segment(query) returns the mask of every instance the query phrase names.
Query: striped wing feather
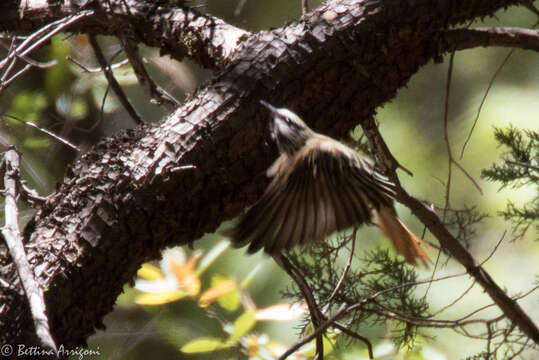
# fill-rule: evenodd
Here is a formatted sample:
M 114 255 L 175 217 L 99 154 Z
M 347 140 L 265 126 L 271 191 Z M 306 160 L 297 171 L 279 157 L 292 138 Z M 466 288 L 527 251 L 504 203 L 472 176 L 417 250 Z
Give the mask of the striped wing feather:
M 252 253 L 264 248 L 267 253 L 277 253 L 284 248 L 289 248 L 297 244 L 306 244 L 322 240 L 336 230 L 340 230 L 370 222 L 372 217 L 371 209 L 383 206 L 392 206 L 393 196 L 392 184 L 380 175 L 374 172 L 370 164 L 354 151 L 338 142 L 318 134 L 293 156 L 282 154 L 268 170 L 267 175 L 272 177 L 272 181 L 259 201 L 252 206 L 229 233 L 235 245 L 239 247 L 251 243 L 247 251 Z

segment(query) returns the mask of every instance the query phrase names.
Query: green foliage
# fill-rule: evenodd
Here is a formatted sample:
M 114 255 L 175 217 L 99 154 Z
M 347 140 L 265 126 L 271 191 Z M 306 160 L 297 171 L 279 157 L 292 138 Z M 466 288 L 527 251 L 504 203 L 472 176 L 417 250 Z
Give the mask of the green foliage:
M 201 337 L 189 342 L 181 347 L 181 351 L 185 353 L 201 353 L 210 352 L 223 349 L 231 346 L 224 343 L 221 339 L 217 338 L 207 337 Z
M 477 237 L 477 232 L 476 225 L 482 222 L 489 215 L 485 213 L 479 212 L 475 206 L 469 207 L 463 207 L 465 208 L 456 210 L 450 209 L 447 210 L 447 220 L 445 221 L 445 225 L 452 230 L 455 235 L 456 239 L 468 248 L 469 248 L 473 239 Z
M 332 296 L 336 285 L 341 278 L 343 270 L 338 268 L 339 259 L 350 242 L 350 236 L 341 236 L 334 241 L 326 241 L 311 247 L 307 253 L 304 249 L 294 252 L 291 258 L 295 266 L 301 271 L 302 275 L 309 284 L 320 308 L 336 311 L 343 303 L 349 305 L 363 303 L 354 311 L 349 313 L 343 322 L 349 329 L 358 329 L 365 327 L 385 326 L 391 319 L 392 329 L 392 337 L 396 344 L 412 346 L 413 340 L 418 333 L 417 328 L 410 320 L 420 320 L 427 314 L 428 304 L 424 298 L 419 298 L 414 294 L 417 278 L 415 270 L 404 261 L 391 256 L 389 250 L 380 249 L 365 252 L 360 264 L 355 264 L 349 268 L 347 275 L 342 280 L 342 285 L 337 293 Z M 301 299 L 301 293 L 298 288 L 287 289 L 284 295 Z M 319 260 L 315 262 L 311 262 L 312 257 Z
M 464 360 L 488 360 L 492 358 L 491 354 L 490 354 L 487 352 L 482 352 L 482 353 L 474 355 L 474 356 L 468 357 Z
M 29 91 L 20 91 L 14 99 L 8 112 L 9 115 L 28 122 L 36 123 L 45 107 L 47 106 L 47 98 L 41 91 Z M 7 117 L 8 123 L 15 126 L 24 127 L 24 124 L 14 119 Z
M 503 154 L 502 162 L 493 164 L 490 168 L 482 171 L 482 177 L 492 181 L 496 181 L 501 183 L 500 189 L 510 185 L 514 188 L 519 188 L 526 185 L 535 184 L 538 189 L 539 179 L 539 132 L 531 130 L 521 130 L 511 126 L 507 129 L 495 128 L 495 137 L 498 142 L 510 150 Z M 533 199 L 519 208 L 514 203 L 509 200 L 506 210 L 500 213 L 505 219 L 513 224 L 513 234 L 515 239 L 522 238 L 526 233 L 532 224 L 539 219 L 539 195 L 536 195 Z M 539 228 L 539 224 L 536 224 L 536 228 Z
M 50 98 L 54 99 L 58 97 L 63 93 L 69 92 L 72 84 L 75 79 L 75 75 L 71 72 L 67 56 L 71 54 L 71 49 L 69 43 L 63 40 L 63 36 L 56 36 L 51 39 L 50 45 L 47 48 L 47 57 L 53 59 L 57 59 L 57 65 L 46 70 L 45 81 L 45 86 L 46 92 Z

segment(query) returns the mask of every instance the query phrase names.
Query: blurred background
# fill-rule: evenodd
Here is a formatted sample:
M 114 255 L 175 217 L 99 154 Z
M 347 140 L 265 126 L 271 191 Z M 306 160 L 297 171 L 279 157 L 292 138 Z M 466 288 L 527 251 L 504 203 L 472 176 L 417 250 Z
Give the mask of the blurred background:
M 220 234 L 208 234 L 195 244 L 196 249 L 172 249 L 164 258 L 143 269 L 136 280 L 137 290 L 127 284 L 117 303 L 116 310 L 106 317 L 107 330 L 96 333 L 89 341 L 89 349 L 96 349 L 108 359 L 170 359 L 271 358 L 274 351 L 288 347 L 298 340 L 304 308 L 273 305 L 294 303 L 294 299 L 283 298 L 281 294 L 290 284 L 288 278 L 268 257 L 261 254 L 246 256 L 243 249 L 229 249 Z M 460 208 L 476 205 L 479 211 L 490 215 L 475 227 L 476 233 L 469 242 L 470 252 L 481 261 L 488 257 L 506 230 L 507 234 L 485 267 L 501 287 L 513 295 L 524 293 L 537 285 L 539 270 L 539 247 L 537 227 L 532 226 L 521 240 L 511 241 L 511 227 L 497 213 L 506 209 L 508 198 L 519 207 L 537 197 L 537 184 L 531 184 L 517 189 L 481 179 L 481 171 L 498 161 L 507 148 L 499 146 L 494 137 L 494 127 L 506 128 L 511 124 L 517 128 L 539 131 L 539 54 L 515 49 L 502 68 L 498 70 L 511 50 L 502 48 L 482 48 L 458 52 L 455 57 L 449 106 L 449 140 L 455 157 L 482 188 L 482 195 L 464 174 L 453 166 L 451 208 Z M 84 70 L 98 66 L 86 36 L 62 34 L 55 37 L 35 58 L 41 61 L 57 60 L 57 65 L 45 69 L 33 68 L 0 94 L 0 112 L 48 129 L 86 150 L 101 138 L 135 126 L 108 87 L 103 73 Z M 383 136 L 400 163 L 414 173 L 413 177 L 400 173 L 404 187 L 417 197 L 443 208 L 448 166 L 446 144 L 443 140 L 445 89 L 449 56 L 440 64 L 429 64 L 420 70 L 394 100 L 379 110 L 376 118 Z M 24 179 L 42 195 L 50 194 L 63 177 L 67 165 L 79 156 L 73 150 L 12 118 L 5 118 L 0 125 L 0 143 L 4 148 L 14 144 L 22 153 Z M 463 359 L 483 351 L 486 343 L 442 329 L 423 330 L 417 341 L 418 347 L 411 353 L 401 352 L 390 342 L 389 323 L 386 330 L 364 329 L 362 334 L 371 340 L 379 359 Z M 268 2 L 233 0 L 190 1 L 195 7 L 250 31 L 280 26 L 301 16 L 300 1 L 279 0 Z M 167 57 L 160 57 L 157 49 L 141 47 L 147 68 L 157 83 L 181 102 L 212 74 L 188 61 L 179 63 Z M 146 121 L 157 122 L 166 114 L 166 109 L 150 103 L 148 95 L 138 84 L 130 66 L 126 64 L 113 72 L 131 100 Z M 434 283 L 427 292 L 432 309 L 440 308 L 454 300 L 473 283 L 465 276 Z M 511 26 L 532 27 L 538 18 L 523 8 L 511 8 L 473 26 Z M 454 319 L 491 302 L 479 287 L 475 287 L 442 316 L 446 319 Z M 380 247 L 392 248 L 377 228 L 361 228 L 356 254 Z M 328 355 L 336 359 L 367 359 L 366 348 L 359 342 L 344 342 Z M 124 59 L 118 40 L 100 37 L 99 41 L 110 62 L 117 63 Z M 524 309 L 539 323 L 539 295 L 537 291 L 519 301 Z M 398 207 L 399 216 L 417 234 L 423 234 L 423 227 L 404 207 Z M 461 273 L 462 267 L 452 261 L 437 270 L 436 277 Z M 482 99 L 497 72 L 462 158 L 462 148 L 475 121 Z M 228 348 L 226 341 L 231 340 L 242 342 L 242 350 Z M 483 318 L 500 313 L 493 306 L 480 314 Z M 22 222 L 33 216 L 32 209 L 23 209 Z M 419 269 L 419 279 L 426 279 L 432 275 L 430 271 Z M 539 353 L 526 352 L 522 358 L 539 358 Z M 10 41 L 0 38 L 4 54 Z M 297 359 L 310 355 L 307 348 Z M 319 1 L 310 1 L 311 9 L 318 5 Z M 356 139 L 362 133 L 359 129 L 353 132 Z M 436 258 L 436 251 L 430 250 L 431 257 Z

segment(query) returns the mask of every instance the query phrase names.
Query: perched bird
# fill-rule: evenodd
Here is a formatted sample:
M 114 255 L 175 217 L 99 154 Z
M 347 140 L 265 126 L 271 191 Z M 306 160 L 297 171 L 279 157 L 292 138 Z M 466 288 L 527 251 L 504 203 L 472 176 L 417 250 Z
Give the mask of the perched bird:
M 415 265 L 418 258 L 426 264 L 431 260 L 420 246 L 424 242 L 408 230 L 398 217 L 394 208 L 394 184 L 381 174 L 363 157 L 347 146 L 333 139 L 315 132 L 306 125 L 299 116 L 285 108 L 276 108 L 266 102 L 260 101 L 271 113 L 270 133 L 280 152 L 280 156 L 266 172 L 271 181 L 262 197 L 245 213 L 228 233 L 237 248 L 249 244 L 248 252 L 253 253 L 263 248 L 269 254 L 274 255 L 297 244 L 306 244 L 321 241 L 336 230 L 372 223 L 372 211 L 375 210 L 378 216 L 378 226 L 392 241 L 398 253 L 402 254 L 408 262 Z

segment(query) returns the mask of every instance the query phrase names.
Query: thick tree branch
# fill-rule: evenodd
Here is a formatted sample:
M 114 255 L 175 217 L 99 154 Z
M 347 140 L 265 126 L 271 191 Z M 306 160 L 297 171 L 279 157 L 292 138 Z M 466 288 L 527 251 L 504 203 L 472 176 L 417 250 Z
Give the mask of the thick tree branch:
M 203 65 L 222 68 L 220 74 L 156 127 L 139 127 L 102 141 L 75 164 L 57 192 L 50 197 L 39 213 L 26 228 L 27 252 L 41 286 L 49 290 L 45 293 L 53 337 L 66 346 L 84 343 L 86 337 L 102 324 L 102 317 L 112 310 L 115 298 L 143 261 L 156 257 L 164 246 L 190 243 L 206 232 L 214 231 L 221 222 L 238 214 L 241 209 L 260 195 L 265 183 L 262 173 L 275 156 L 273 149 L 264 146 L 267 113 L 257 106 L 259 98 L 290 107 L 304 115 L 316 129 L 338 137 L 346 135 L 358 122 L 372 117 L 376 108 L 392 97 L 424 63 L 439 57 L 446 28 L 491 13 L 503 7 L 524 2 L 519 0 L 476 0 L 467 2 L 444 0 L 333 1 L 307 14 L 302 20 L 272 31 L 264 31 L 251 35 L 231 28 L 232 37 L 225 36 L 227 25 L 214 18 L 197 14 L 190 10 L 176 10 L 132 0 L 88 2 L 98 16 L 90 16 L 73 25 L 71 31 L 86 31 L 96 34 L 115 34 L 156 46 L 177 58 L 190 55 Z M 17 291 L 2 289 L 0 301 L 4 306 L 0 315 L 0 342 L 31 342 L 34 329 Z M 31 31 L 58 16 L 65 16 L 76 10 L 63 5 L 41 18 L 33 6 L 39 2 L 29 1 L 21 24 Z M 5 0 L 0 6 L 0 26 L 15 31 L 17 15 L 9 6 L 19 2 Z M 8 283 L 16 278 L 15 269 L 1 252 L 0 261 L 6 271 Z M 212 34 L 195 31 L 204 22 L 218 25 Z M 241 46 L 231 51 L 241 37 Z M 188 28 L 196 35 L 190 40 Z M 134 7 L 124 10 L 124 2 Z
M 187 57 L 208 68 L 221 68 L 226 65 L 230 56 L 241 40 L 251 34 L 235 27 L 215 17 L 187 8 L 175 8 L 172 3 L 168 5 L 164 2 L 133 0 L 84 1 L 82 6 L 77 5 L 82 2 L 67 0 L 51 2 L 36 0 L 3 0 L 0 4 L 0 32 L 8 32 L 20 34 L 26 34 L 61 19 L 82 13 L 91 14 L 68 29 L 73 32 L 84 32 L 96 35 L 110 35 L 160 48 L 161 54 L 168 54 L 179 61 Z

